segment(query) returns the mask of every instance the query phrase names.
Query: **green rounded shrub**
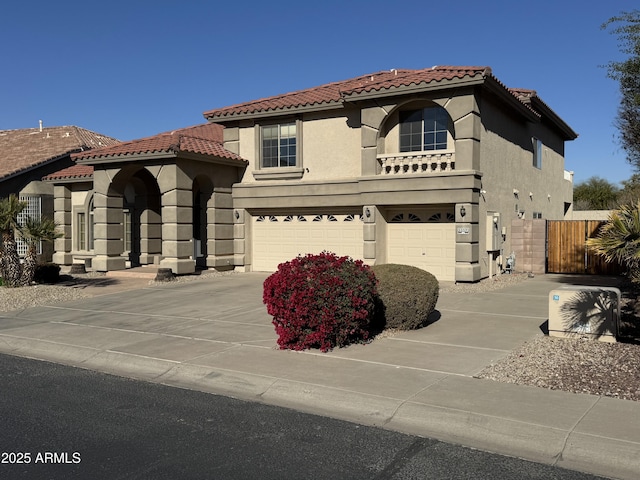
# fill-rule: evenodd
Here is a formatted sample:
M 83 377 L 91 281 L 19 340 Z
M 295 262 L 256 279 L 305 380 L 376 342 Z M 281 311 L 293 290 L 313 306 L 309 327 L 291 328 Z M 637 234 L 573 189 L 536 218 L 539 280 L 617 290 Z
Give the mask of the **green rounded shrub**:
M 371 267 L 378 282 L 379 315 L 383 317 L 385 328 L 390 329 L 410 330 L 424 327 L 428 322 L 428 318 L 435 308 L 439 295 L 439 283 L 433 274 L 413 266 L 396 264 L 382 264 Z

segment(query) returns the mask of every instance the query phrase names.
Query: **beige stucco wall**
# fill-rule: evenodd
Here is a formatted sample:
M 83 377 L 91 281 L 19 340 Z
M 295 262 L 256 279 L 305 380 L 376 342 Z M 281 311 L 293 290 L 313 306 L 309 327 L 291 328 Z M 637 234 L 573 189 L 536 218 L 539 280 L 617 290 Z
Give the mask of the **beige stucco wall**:
M 360 148 L 359 111 L 353 108 L 341 111 L 339 116 L 334 116 L 323 113 L 307 114 L 303 116 L 298 148 L 301 154 L 302 181 L 317 182 L 328 180 L 351 178 L 359 176 L 361 168 L 359 159 Z M 239 142 L 239 153 L 242 157 L 250 162 L 242 178 L 242 183 L 259 183 L 270 180 L 255 179 L 254 172 L 260 170 L 259 163 L 260 153 L 259 130 L 262 125 L 246 123 L 240 126 L 238 134 Z M 261 170 L 274 172 L 278 169 L 269 168 Z
M 572 186 L 570 182 L 564 179 L 563 143 L 542 124 L 526 122 L 509 116 L 489 101 L 484 101 L 481 106 L 482 122 L 483 127 L 480 145 L 480 169 L 483 174 L 481 188 L 487 192 L 480 196 L 479 208 L 481 218 L 486 218 L 487 212 L 495 211 L 501 213 L 501 224 L 506 232 L 502 249 L 503 261 L 512 252 L 511 237 L 511 226 L 513 220 L 519 219 L 518 211 L 524 211 L 524 219 L 532 219 L 534 211 L 542 213 L 542 219 L 564 219 L 565 202 L 571 202 Z M 487 274 L 490 257 L 486 250 L 486 222 L 480 222 L 480 261 L 483 274 Z M 533 167 L 532 137 L 538 138 L 543 142 L 542 168 Z

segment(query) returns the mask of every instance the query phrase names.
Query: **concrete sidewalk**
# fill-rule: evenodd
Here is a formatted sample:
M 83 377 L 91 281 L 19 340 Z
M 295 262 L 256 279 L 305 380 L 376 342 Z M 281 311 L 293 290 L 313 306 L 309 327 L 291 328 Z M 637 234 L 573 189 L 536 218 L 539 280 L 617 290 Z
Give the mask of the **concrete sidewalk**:
M 190 282 L 151 286 L 136 279 L 125 289 L 125 280 L 114 282 L 113 294 L 104 284 L 98 295 L 88 299 L 0 314 L 0 349 L 2 353 L 46 360 L 133 378 L 288 407 L 308 412 L 433 438 L 544 463 L 615 478 L 632 479 L 640 478 L 640 402 L 554 391 L 472 378 L 482 369 L 541 332 L 540 328 L 548 316 L 548 292 L 563 282 L 587 284 L 595 280 L 588 277 L 538 276 L 500 290 L 478 294 L 442 293 L 437 306 L 441 319 L 423 329 L 377 339 L 369 345 L 355 345 L 328 353 L 278 351 L 275 332 L 262 301 L 262 283 L 266 274 L 241 273 Z

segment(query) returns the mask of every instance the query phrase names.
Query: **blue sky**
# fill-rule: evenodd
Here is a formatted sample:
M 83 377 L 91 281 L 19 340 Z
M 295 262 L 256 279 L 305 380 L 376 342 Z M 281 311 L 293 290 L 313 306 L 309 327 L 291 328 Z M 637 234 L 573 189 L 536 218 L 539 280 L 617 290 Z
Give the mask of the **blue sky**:
M 204 122 L 202 111 L 393 68 L 426 68 L 435 65 L 479 65 L 492 67 L 494 75 L 508 87 L 532 89 L 581 136 L 566 146 L 566 170 L 574 170 L 576 183 L 597 175 L 614 183 L 629 178 L 633 172 L 617 142 L 614 121 L 619 101 L 618 84 L 606 77 L 605 63 L 625 58 L 618 48 L 617 38 L 599 27 L 610 17 L 637 7 L 637 1 L 617 0 L 588 4 L 582 0 L 543 0 L 527 3 L 500 1 L 423 2 L 414 0 L 397 3 L 376 0 L 272 1 L 217 1 L 113 0 L 109 2 L 75 1 L 42 1 L 20 2 L 13 0 L 3 6 L 0 41 L 4 66 L 0 75 L 0 129 L 35 128 L 41 119 L 45 126 L 76 125 L 126 141 Z

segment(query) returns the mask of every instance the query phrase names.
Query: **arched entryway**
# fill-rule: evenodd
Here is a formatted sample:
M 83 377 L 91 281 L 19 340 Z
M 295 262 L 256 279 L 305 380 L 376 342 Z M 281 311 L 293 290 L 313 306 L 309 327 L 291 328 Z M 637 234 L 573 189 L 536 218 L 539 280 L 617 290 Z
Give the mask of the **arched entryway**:
M 197 268 L 207 268 L 206 261 L 208 254 L 208 234 L 207 230 L 208 222 L 208 208 L 213 192 L 213 185 L 211 181 L 208 177 L 201 175 L 197 175 L 193 182 L 192 191 L 192 209 L 193 227 L 192 231 L 194 250 L 194 254 L 193 258 L 195 259 Z
M 94 192 L 96 243 L 97 265 L 107 271 L 156 263 L 160 260 L 162 252 L 162 229 L 161 196 L 156 178 L 144 167 L 131 165 L 121 169 L 113 178 L 109 185 L 106 195 L 98 191 Z

